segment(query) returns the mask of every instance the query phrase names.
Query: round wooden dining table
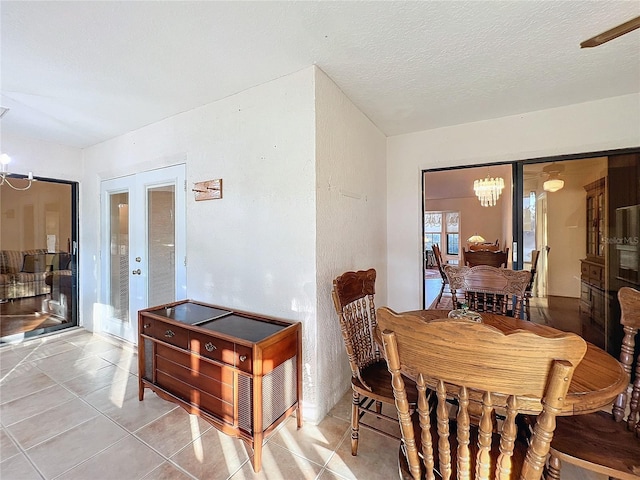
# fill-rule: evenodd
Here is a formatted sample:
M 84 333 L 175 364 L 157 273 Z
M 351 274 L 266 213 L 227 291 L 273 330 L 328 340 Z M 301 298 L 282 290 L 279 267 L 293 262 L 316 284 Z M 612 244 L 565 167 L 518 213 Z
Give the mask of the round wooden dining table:
M 622 366 L 616 359 L 603 350 L 588 342 L 587 349 L 582 360 L 575 370 L 573 376 L 561 415 L 573 415 L 591 413 L 611 406 L 614 400 L 629 384 L 629 379 Z M 541 336 L 553 336 L 563 332 L 552 327 L 510 317 L 485 312 L 481 312 L 483 323 L 495 327 L 505 333 L 521 330 L 532 332 Z M 446 318 L 449 311 L 431 309 L 402 312 L 408 314 L 419 316 L 426 321 Z

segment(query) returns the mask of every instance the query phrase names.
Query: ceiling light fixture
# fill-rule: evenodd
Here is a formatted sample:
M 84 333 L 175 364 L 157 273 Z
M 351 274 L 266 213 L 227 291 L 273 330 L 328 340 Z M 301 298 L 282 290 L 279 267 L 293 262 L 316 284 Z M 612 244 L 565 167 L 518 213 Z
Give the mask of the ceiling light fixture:
M 564 166 L 553 163 L 552 164 L 544 167 L 543 172 L 548 175 L 547 179 L 543 184 L 543 189 L 548 192 L 552 193 L 558 191 L 564 187 L 564 181 L 559 178 L 559 174 L 564 171 Z
M 10 156 L 4 153 L 0 155 L 0 163 L 1 167 L 0 176 L 0 186 L 7 185 L 11 188 L 18 191 L 22 191 L 26 190 L 30 188 L 34 180 L 32 172 L 29 172 L 26 178 L 28 182 L 25 187 L 19 187 L 11 183 L 8 177 L 11 173 L 7 171 L 7 167 L 10 162 Z
M 504 188 L 504 179 L 500 177 L 492 178 L 488 173 L 486 178 L 475 180 L 473 185 L 474 191 L 480 202 L 483 207 L 494 206 L 499 198 Z

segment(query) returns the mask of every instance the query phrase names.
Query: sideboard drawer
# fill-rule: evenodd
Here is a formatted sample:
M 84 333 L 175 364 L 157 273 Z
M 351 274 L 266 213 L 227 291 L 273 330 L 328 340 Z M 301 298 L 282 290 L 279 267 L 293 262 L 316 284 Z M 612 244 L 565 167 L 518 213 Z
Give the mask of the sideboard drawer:
M 156 320 L 152 320 L 151 332 L 154 337 L 167 343 L 187 350 L 189 341 L 189 334 L 187 330 L 168 323 Z
M 221 339 L 212 335 L 201 334 L 201 333 L 192 331 L 190 335 L 190 350 L 200 355 L 210 359 L 225 363 L 234 366 L 234 343 Z
M 168 347 L 158 342 L 156 349 L 157 355 L 165 358 L 176 364 L 184 366 L 191 369 L 197 374 L 201 374 L 228 385 L 234 385 L 234 375 L 232 370 L 228 368 L 224 368 L 220 365 L 213 364 L 190 354 L 190 353 Z
M 227 423 L 233 424 L 234 412 L 233 404 L 228 403 L 203 391 L 196 389 L 169 375 L 159 370 L 157 372 L 157 383 L 161 386 L 184 400 L 191 405 L 196 406 L 223 420 Z
M 189 384 L 199 390 L 204 390 L 208 392 L 222 400 L 229 402 L 233 402 L 233 385 L 225 384 L 215 379 L 202 374 L 202 373 L 177 364 L 159 355 L 156 358 L 157 371 L 165 373 L 187 384 Z

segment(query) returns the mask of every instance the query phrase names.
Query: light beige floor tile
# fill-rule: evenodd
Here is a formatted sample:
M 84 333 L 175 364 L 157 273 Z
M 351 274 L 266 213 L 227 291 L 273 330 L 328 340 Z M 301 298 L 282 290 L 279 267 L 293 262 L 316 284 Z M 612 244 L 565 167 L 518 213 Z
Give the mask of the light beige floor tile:
M 56 385 L 56 382 L 47 375 L 35 367 L 31 364 L 23 364 L 15 367 L 6 375 L 0 383 L 0 403 L 6 403 Z
M 0 465 L 0 478 L 10 480 L 41 480 L 42 478 L 38 472 L 22 453 L 1 462 Z
M 351 417 L 352 399 L 352 393 L 351 388 L 347 391 L 338 402 L 328 413 L 328 415 L 343 419 L 350 422 Z
M 50 341 L 44 341 L 38 344 L 31 346 L 26 346 L 21 350 L 15 350 L 16 352 L 24 355 L 25 361 L 34 361 L 50 357 L 64 352 L 73 350 L 75 347 L 69 343 L 59 340 L 52 340 Z
M 395 405 L 383 404 L 382 409 L 383 413 L 397 420 L 394 421 L 378 418 L 371 414 L 366 414 L 361 418 L 361 422 L 365 422 L 369 425 L 380 430 L 396 437 L 399 439 L 401 436 L 399 421 L 397 419 L 397 411 Z M 368 428 L 364 425 L 361 425 L 360 428 Z
M 215 480 L 227 479 L 232 474 L 236 472 L 249 458 L 246 447 L 241 440 L 230 437 L 214 429 L 210 429 L 198 439 L 173 456 L 171 460 L 193 476 L 200 479 Z
M 298 430 L 296 419 L 292 417 L 287 420 L 284 426 L 276 431 L 269 439 L 269 443 L 275 443 L 309 460 L 324 466 L 335 450 L 340 444 L 346 435 L 350 435 L 350 423 L 345 420 L 334 417 L 326 416 L 319 425 L 305 424 Z
M 399 423 L 377 418 L 374 415 L 366 414 L 362 417 L 361 422 L 365 422 L 372 426 L 399 438 L 400 436 L 400 430 Z M 338 418 L 342 418 L 350 422 L 351 416 L 352 394 L 350 389 L 331 410 L 328 414 L 328 416 L 333 416 Z M 382 413 L 394 418 L 397 418 L 397 412 L 395 405 L 383 404 L 382 407 Z M 367 427 L 361 424 L 361 428 L 367 428 Z
M 262 467 L 260 472 L 256 473 L 254 471 L 251 462 L 245 463 L 239 471 L 231 476 L 231 480 L 266 480 L 315 479 L 322 470 L 322 466 L 303 458 L 284 448 L 272 443 L 269 443 L 263 447 L 262 458 Z
M 61 475 L 57 480 L 84 480 L 88 479 L 97 480 L 132 479 L 139 479 L 148 474 L 165 461 L 161 456 L 132 436 L 128 436 L 86 461 Z
M 80 345 L 76 345 L 82 352 L 82 356 L 96 355 L 106 353 L 115 350 L 123 350 L 118 346 L 111 342 L 100 339 L 90 341 Z
M 117 380 L 113 384 L 104 387 L 82 396 L 82 398 L 95 408 L 102 412 L 116 408 L 121 408 L 126 400 L 133 398 L 138 398 L 138 379 L 131 375 L 129 375 L 124 378 Z M 150 390 L 147 390 L 145 397 L 150 394 Z
M 81 463 L 127 436 L 127 432 L 103 416 L 99 416 L 60 434 L 25 451 L 37 467 L 44 473 L 47 478 L 53 478 Z
M 94 342 L 102 342 L 106 341 L 115 345 L 120 345 L 121 343 L 115 339 L 95 333 L 89 332 L 85 330 L 84 332 L 79 332 L 75 335 L 70 335 L 64 340 L 77 346 L 82 346 Z
M 2 395 L 4 392 L 4 388 L 7 383 L 21 379 L 25 381 L 23 377 L 31 372 L 34 374 L 43 374 L 33 363 L 27 362 L 21 362 L 10 367 L 4 368 L 5 369 L 0 368 L 0 404 L 2 401 Z M 28 385 L 28 381 L 24 382 Z
M 58 382 L 64 382 L 80 375 L 97 372 L 100 369 L 112 364 L 96 356 L 80 357 L 82 351 L 75 349 L 36 362 L 37 366 L 50 377 Z
M 0 431 L 0 461 L 5 460 L 19 453 L 19 449 L 18 448 L 13 441 L 6 432 L 3 427 Z
M 73 398 L 66 402 L 47 410 L 42 411 L 28 418 L 7 427 L 9 431 L 20 444 L 22 448 L 27 449 L 50 438 L 74 427 L 100 414 L 93 408 L 78 398 Z
M 54 385 L 36 392 L 0 405 L 0 418 L 3 425 L 8 426 L 65 402 L 70 400 L 75 397 L 72 393 L 55 383 Z
M 209 423 L 194 415 L 190 415 L 183 408 L 176 408 L 135 432 L 138 437 L 164 455 L 169 457 L 177 452 L 198 438 L 212 427 Z
M 8 350 L 2 351 L 0 348 L 0 373 L 5 372 L 15 367 L 24 361 L 25 361 L 25 356 L 19 353 L 12 350 Z
M 109 351 L 98 354 L 99 357 L 108 361 L 133 374 L 138 374 L 138 355 L 131 349 L 114 349 Z
M 112 364 L 107 364 L 109 365 L 96 371 L 77 376 L 63 383 L 64 386 L 79 396 L 84 396 L 94 391 L 110 385 L 119 381 L 126 381 L 131 374 L 128 372 Z
M 342 476 L 349 479 L 387 480 L 397 478 L 398 472 L 397 467 L 398 449 L 401 442 L 366 429 L 360 429 L 358 456 L 351 456 L 351 448 L 350 437 L 347 435 L 325 467 Z
M 143 401 L 139 401 L 137 394 L 133 397 L 125 398 L 121 407 L 113 406 L 104 410 L 104 414 L 108 416 L 130 432 L 134 432 L 144 426 L 154 421 L 175 408 L 181 408 L 173 403 L 162 399 L 152 392 L 147 390 Z
M 165 462 L 159 467 L 152 471 L 149 475 L 145 476 L 143 480 L 191 480 L 194 478 L 181 470 L 174 465 L 168 462 Z
M 321 473 L 318 478 L 318 480 L 347 480 L 346 477 L 340 476 L 340 475 L 325 468 Z

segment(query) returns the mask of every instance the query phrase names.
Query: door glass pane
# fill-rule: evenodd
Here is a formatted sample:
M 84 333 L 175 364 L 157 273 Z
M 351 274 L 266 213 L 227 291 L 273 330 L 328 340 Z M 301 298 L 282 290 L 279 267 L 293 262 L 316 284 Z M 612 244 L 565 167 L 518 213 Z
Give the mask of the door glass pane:
M 113 309 L 113 317 L 125 322 L 129 322 L 129 261 L 128 257 L 129 243 L 129 234 L 128 230 L 129 216 L 128 193 L 110 194 L 110 304 Z
M 159 305 L 175 301 L 175 221 L 174 217 L 175 207 L 175 185 L 149 188 L 147 193 L 148 211 L 147 237 L 148 241 L 148 301 L 148 305 Z

